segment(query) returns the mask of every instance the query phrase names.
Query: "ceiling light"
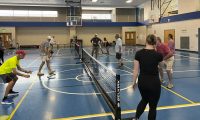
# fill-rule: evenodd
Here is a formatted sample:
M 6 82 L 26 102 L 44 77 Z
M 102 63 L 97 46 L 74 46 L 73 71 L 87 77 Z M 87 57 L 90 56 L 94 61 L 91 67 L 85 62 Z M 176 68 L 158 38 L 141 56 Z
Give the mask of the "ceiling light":
M 109 7 L 82 7 L 82 10 L 113 10 L 115 8 Z
M 92 2 L 97 2 L 99 0 L 92 0 Z
M 130 3 L 134 0 L 127 0 L 126 3 Z

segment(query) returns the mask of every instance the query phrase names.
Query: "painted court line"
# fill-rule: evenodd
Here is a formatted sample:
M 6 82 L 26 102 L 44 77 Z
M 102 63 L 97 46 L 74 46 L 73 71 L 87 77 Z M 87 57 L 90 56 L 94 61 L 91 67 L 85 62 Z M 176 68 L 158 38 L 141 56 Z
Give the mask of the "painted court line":
M 34 80 L 31 85 L 30 85 L 28 89 L 25 93 L 24 95 L 19 102 L 15 108 L 9 116 L 8 120 L 12 120 L 13 117 L 16 112 L 26 97 L 32 88 L 34 84 Z
M 196 60 L 200 59 L 200 58 L 196 57 L 184 56 L 186 55 L 175 54 L 176 56 L 180 56 L 192 59 L 198 59 Z
M 190 100 L 187 98 L 183 96 L 172 90 L 165 87 L 166 86 L 161 85 L 161 87 L 169 91 L 179 97 L 185 100 L 190 103 L 194 104 L 195 102 L 191 100 Z
M 133 69 L 125 65 L 123 65 L 124 67 L 132 71 L 133 71 Z
M 61 49 L 58 49 L 56 55 L 58 55 Z
M 76 116 L 64 118 L 60 118 L 54 119 L 52 120 L 78 120 L 91 118 L 95 118 L 102 117 L 110 116 L 113 114 L 109 112 L 110 113 L 105 113 L 93 114 L 80 116 Z M 196 103 L 192 104 L 182 104 L 178 105 L 166 106 L 157 107 L 157 110 L 166 110 L 173 109 L 184 108 L 191 107 L 200 106 L 200 103 Z M 137 111 L 135 110 L 125 110 L 121 112 L 122 116 L 124 114 L 129 114 L 134 113 Z M 145 109 L 145 111 L 149 111 L 149 109 Z
M 8 120 L 9 116 L 5 115 L 0 115 L 0 120 Z

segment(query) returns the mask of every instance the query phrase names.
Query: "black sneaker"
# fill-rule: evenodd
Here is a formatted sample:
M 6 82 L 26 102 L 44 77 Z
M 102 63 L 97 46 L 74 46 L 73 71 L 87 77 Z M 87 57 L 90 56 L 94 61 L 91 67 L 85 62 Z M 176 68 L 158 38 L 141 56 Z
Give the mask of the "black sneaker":
M 122 63 L 118 66 L 121 67 L 125 64 Z
M 14 101 L 10 99 L 4 99 L 6 100 L 2 100 L 1 104 L 7 104 L 7 105 L 15 103 L 14 102 Z
M 9 94 L 12 95 L 18 95 L 20 93 L 15 91 L 10 91 Z

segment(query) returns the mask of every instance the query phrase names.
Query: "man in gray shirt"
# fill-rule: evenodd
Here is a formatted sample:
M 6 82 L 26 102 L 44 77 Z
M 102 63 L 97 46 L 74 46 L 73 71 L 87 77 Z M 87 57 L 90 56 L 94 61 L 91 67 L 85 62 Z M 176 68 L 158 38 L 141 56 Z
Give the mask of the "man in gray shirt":
M 115 37 L 116 41 L 115 50 L 116 54 L 116 58 L 118 61 L 119 67 L 123 66 L 122 57 L 121 59 L 122 53 L 122 41 L 119 34 L 116 34 Z
M 52 71 L 51 67 L 50 66 L 50 58 L 49 60 L 50 56 L 50 44 L 51 36 L 48 36 L 46 41 L 43 41 L 40 46 L 41 55 L 42 61 L 42 63 L 41 64 L 37 75 L 39 76 L 43 76 L 45 74 L 41 73 L 41 72 L 43 65 L 44 67 L 45 62 L 46 62 L 49 74 L 49 75 L 53 75 L 55 71 Z
M 95 55 L 96 60 L 99 52 L 99 48 L 101 41 L 100 37 L 99 39 L 97 34 L 96 33 L 95 36 L 91 39 L 92 47 L 93 45 L 92 50 L 92 57 L 95 53 Z

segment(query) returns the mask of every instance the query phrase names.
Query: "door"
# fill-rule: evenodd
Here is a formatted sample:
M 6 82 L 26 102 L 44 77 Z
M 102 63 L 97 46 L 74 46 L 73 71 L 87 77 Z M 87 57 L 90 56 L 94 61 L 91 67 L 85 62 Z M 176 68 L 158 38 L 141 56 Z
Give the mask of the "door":
M 132 45 L 136 45 L 136 32 L 125 32 L 125 44 L 129 46 Z
M 0 33 L 0 37 L 2 37 L 4 47 L 7 48 L 11 48 L 12 46 L 12 33 Z
M 164 30 L 164 43 L 168 43 L 168 35 L 171 34 L 173 35 L 173 39 L 175 42 L 175 29 L 171 29 L 167 30 Z

